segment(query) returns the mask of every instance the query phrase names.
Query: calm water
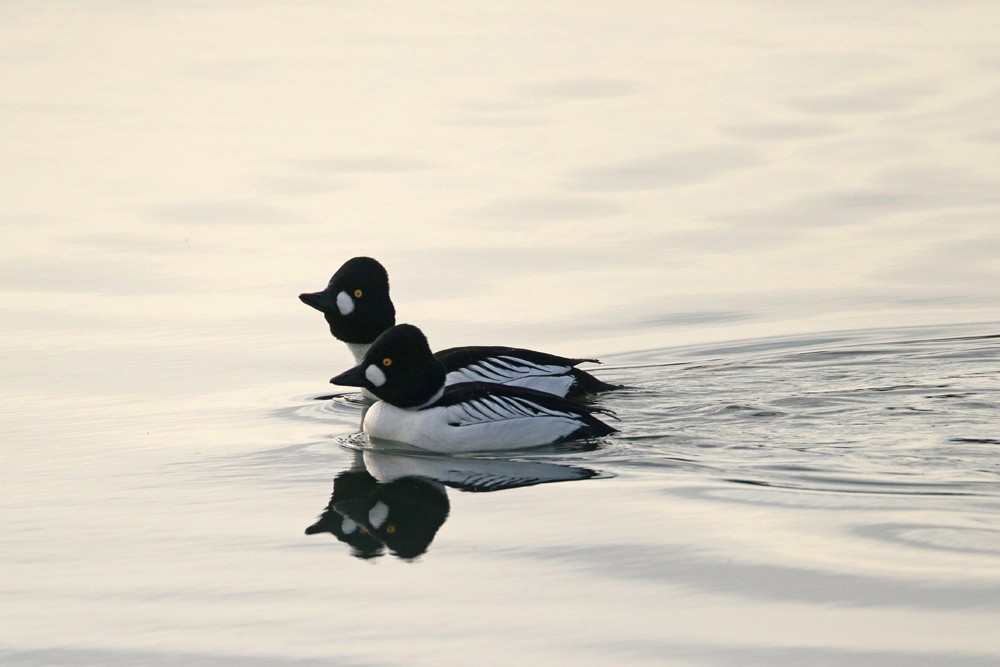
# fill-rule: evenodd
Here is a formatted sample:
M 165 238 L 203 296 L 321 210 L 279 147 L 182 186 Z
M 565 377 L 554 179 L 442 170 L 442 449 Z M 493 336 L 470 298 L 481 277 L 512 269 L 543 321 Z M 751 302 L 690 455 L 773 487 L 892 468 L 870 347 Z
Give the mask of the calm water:
M 473 9 L 450 4 L 211 3 L 7 2 L 0 8 L 0 203 L 0 416 L 1 424 L 0 664 L 393 665 L 399 664 L 1000 665 L 1000 128 L 1000 21 L 991 2 L 820 5 L 775 1 L 759 3 L 674 3 L 658 8 L 555 2 Z M 387 265 L 400 318 L 422 326 L 436 348 L 475 343 L 519 345 L 605 360 L 596 373 L 630 388 L 601 398 L 620 418 L 620 433 L 600 443 L 473 460 L 367 450 L 357 431 L 362 406 L 325 382 L 352 360 L 296 294 L 321 288 L 343 260 L 368 253 Z

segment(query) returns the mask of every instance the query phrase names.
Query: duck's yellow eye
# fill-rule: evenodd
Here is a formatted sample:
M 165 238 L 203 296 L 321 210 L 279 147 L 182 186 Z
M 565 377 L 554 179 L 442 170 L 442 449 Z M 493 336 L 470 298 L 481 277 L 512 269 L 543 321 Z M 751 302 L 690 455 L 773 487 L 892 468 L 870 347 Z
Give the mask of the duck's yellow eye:
M 385 530 L 387 534 L 391 534 L 395 533 L 396 529 L 395 525 L 393 524 L 388 524 L 385 528 Z
M 356 289 L 355 291 L 354 289 L 354 298 L 358 298 L 362 297 L 363 293 L 364 292 L 360 289 Z
M 388 367 L 392 365 L 392 359 L 387 357 L 382 360 L 382 364 L 384 367 Z

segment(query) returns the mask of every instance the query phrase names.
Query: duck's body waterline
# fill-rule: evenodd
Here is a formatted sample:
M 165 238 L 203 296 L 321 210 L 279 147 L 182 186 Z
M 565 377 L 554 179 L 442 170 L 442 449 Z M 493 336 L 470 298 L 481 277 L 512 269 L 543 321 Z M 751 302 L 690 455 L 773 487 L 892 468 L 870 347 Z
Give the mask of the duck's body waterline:
M 501 404 L 479 401 L 471 401 L 448 406 L 434 406 L 422 409 L 400 408 L 384 401 L 377 401 L 366 411 L 363 421 L 363 431 L 375 439 L 404 443 L 424 449 L 449 453 L 508 450 L 531 448 L 573 439 L 578 432 L 593 432 L 592 437 L 608 434 L 582 422 L 579 415 L 568 413 L 535 414 L 529 413 L 504 416 L 497 410 L 510 407 Z M 493 414 L 493 418 L 474 418 L 477 413 Z

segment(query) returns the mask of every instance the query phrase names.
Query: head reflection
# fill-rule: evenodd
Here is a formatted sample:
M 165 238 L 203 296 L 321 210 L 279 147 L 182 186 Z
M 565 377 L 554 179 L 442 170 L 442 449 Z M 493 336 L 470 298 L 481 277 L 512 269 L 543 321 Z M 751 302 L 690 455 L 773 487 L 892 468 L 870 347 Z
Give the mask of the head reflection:
M 352 555 L 365 559 L 379 557 L 388 552 L 402 559 L 414 559 L 426 552 L 450 510 L 447 487 L 469 492 L 490 492 L 548 483 L 588 479 L 599 474 L 593 470 L 549 463 L 487 459 L 462 458 L 422 454 L 367 450 L 356 453 L 351 466 L 335 476 L 331 498 L 318 520 L 305 530 L 305 534 L 330 533 L 351 547 Z

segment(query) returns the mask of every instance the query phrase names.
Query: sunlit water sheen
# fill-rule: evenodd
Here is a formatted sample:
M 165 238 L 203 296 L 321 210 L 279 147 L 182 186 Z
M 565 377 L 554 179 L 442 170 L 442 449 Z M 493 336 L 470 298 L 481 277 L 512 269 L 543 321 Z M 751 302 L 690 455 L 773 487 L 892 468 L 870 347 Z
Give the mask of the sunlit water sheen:
M 1000 26 L 995 2 L 626 4 L 549 2 L 470 8 L 452 3 L 39 3 L 14 0 L 0 4 L 0 421 L 5 440 L 0 450 L 0 664 L 366 665 L 1000 665 L 1000 260 Z M 466 344 L 506 344 L 604 360 L 596 374 L 629 387 L 597 399 L 620 417 L 617 434 L 597 442 L 470 459 L 375 449 L 357 432 L 363 404 L 326 383 L 353 362 L 296 294 L 320 289 L 344 259 L 370 254 L 388 266 L 399 318 L 421 326 L 436 349 Z

